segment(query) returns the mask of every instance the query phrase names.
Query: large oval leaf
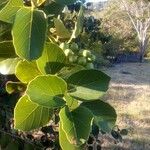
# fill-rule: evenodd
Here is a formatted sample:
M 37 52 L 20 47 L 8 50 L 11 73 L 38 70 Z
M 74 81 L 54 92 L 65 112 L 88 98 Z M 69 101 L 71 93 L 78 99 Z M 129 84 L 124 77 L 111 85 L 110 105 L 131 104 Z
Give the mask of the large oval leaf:
M 63 96 L 65 93 L 67 89 L 67 86 L 65 81 L 58 77 L 56 76 L 50 75 L 48 76 L 39 76 L 31 81 L 28 85 L 26 93 L 28 94 L 31 100 L 32 101 L 36 103 L 45 107 L 51 108 L 55 108 L 60 107 L 65 105 L 65 101 L 63 100 Z
M 53 111 L 52 110 L 41 106 L 29 100 L 29 98 L 26 94 L 25 96 L 21 97 L 17 103 L 15 107 L 14 114 L 14 125 L 15 129 L 18 129 L 24 131 L 30 131 L 30 130 L 38 128 L 43 126 L 47 124 L 49 121 L 53 113 Z
M 23 0 L 9 0 L 9 1 L 5 6 L 0 12 L 0 20 L 5 21 L 3 22 L 13 23 L 15 18 L 15 16 L 18 10 L 22 7 L 23 7 Z
M 42 54 L 43 49 L 44 45 L 45 37 L 46 33 L 47 23 L 45 15 L 43 11 L 35 10 L 31 9 L 33 8 L 29 8 L 25 7 L 27 8 L 22 8 L 17 12 L 13 28 L 12 33 L 13 37 L 13 41 L 17 55 L 22 58 L 28 60 L 33 60 L 39 58 Z
M 109 85 L 110 77 L 108 76 L 104 73 L 100 71 L 91 69 L 93 70 L 82 70 L 76 73 L 71 75 L 68 79 L 67 82 L 68 83 L 73 87 L 71 91 L 70 90 L 70 95 L 75 98 L 80 100 L 87 101 L 100 98 L 100 97 L 104 95 L 104 94 L 107 90 Z
M 2 41 L 4 42 L 0 42 L 0 58 L 9 58 L 16 57 L 15 51 L 12 41 Z
M 0 73 L 4 75 L 15 74 L 15 68 L 17 64 L 20 60 L 19 58 L 9 58 L 11 59 L 7 59 L 0 62 Z
M 27 83 L 33 79 L 37 76 L 41 75 L 40 71 L 39 71 L 35 62 L 30 62 L 21 60 L 17 65 L 16 68 L 16 73 L 15 71 L 16 76 L 21 82 L 26 83 Z
M 110 132 L 115 125 L 116 120 L 117 116 L 115 109 L 107 103 L 104 102 L 99 100 L 95 100 L 97 101 L 87 102 L 85 102 L 80 105 L 86 107 L 91 111 L 92 111 L 92 112 L 94 116 L 94 120 L 96 124 L 97 126 L 98 124 L 99 128 L 105 132 Z
M 65 133 L 62 128 L 61 121 L 59 124 L 59 139 L 60 145 L 62 149 L 63 150 L 83 150 L 84 148 L 84 146 L 77 146 L 70 143 L 67 138 Z
M 37 64 L 40 71 L 44 74 L 54 74 L 58 72 L 62 67 L 64 67 L 66 61 L 66 57 L 64 53 L 61 48 L 57 45 L 52 43 L 46 43 L 45 46 L 44 51 L 42 55 L 42 57 L 41 57 L 37 60 Z
M 70 143 L 78 146 L 84 144 L 87 140 L 89 136 L 91 130 L 91 126 L 93 118 L 93 116 L 92 114 L 87 108 L 83 107 L 80 106 L 72 111 L 71 112 L 67 106 L 63 108 L 62 108 L 59 115 L 60 116 L 60 120 L 62 125 L 62 128 L 66 135 L 68 140 Z

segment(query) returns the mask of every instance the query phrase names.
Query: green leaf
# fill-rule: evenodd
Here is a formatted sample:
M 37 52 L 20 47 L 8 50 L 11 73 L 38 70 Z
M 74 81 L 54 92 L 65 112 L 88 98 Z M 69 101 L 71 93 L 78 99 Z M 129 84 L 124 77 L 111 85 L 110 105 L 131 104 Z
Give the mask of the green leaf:
M 66 80 L 73 74 L 79 71 L 84 70 L 86 69 L 84 67 L 79 65 L 74 65 L 76 66 L 64 67 L 63 67 L 60 71 L 58 75 L 65 80 Z
M 54 2 L 64 5 L 62 4 L 67 5 L 72 4 L 76 2 L 78 0 L 53 0 Z
M 73 39 L 77 38 L 80 34 L 82 32 L 84 20 L 84 12 L 83 7 L 82 5 L 78 14 L 77 20 L 75 24 L 75 29 L 74 29 L 71 37 L 69 41 L 69 42 Z
M 57 36 L 60 38 L 67 39 L 65 38 L 70 38 L 71 35 L 68 30 L 64 25 L 62 21 L 60 19 L 56 18 L 54 18 L 54 23 L 56 30 Z
M 37 76 L 41 75 L 40 71 L 39 71 L 35 62 L 29 62 L 25 60 L 24 61 L 22 60 L 17 64 L 16 69 L 16 73 L 15 71 L 16 76 L 21 82 L 26 83 L 27 83 L 33 79 Z
M 43 126 L 47 124 L 51 118 L 53 111 L 52 110 L 41 106 L 29 100 L 29 97 L 26 95 L 20 98 L 15 107 L 14 114 L 14 125 L 15 129 L 18 129 L 24 131 L 29 131 Z
M 12 41 L 2 41 L 4 42 L 0 42 L 0 58 L 9 58 L 16 57 L 15 51 Z
M 68 95 L 70 94 L 66 94 L 64 98 L 66 102 L 66 103 L 70 110 L 72 110 L 76 109 L 79 105 L 77 100 L 70 96 Z
M 7 4 L 9 0 L 1 0 L 0 6 L 0 10 Z
M 32 1 L 36 7 L 37 7 L 43 4 L 46 0 L 32 0 Z
M 104 102 L 99 100 L 94 100 L 96 101 L 89 102 L 85 102 L 80 105 L 86 107 L 93 113 L 94 117 L 94 121 L 99 128 L 105 132 L 111 132 L 111 131 L 115 125 L 116 120 L 117 116 L 115 109 L 107 103 Z
M 70 143 L 67 138 L 65 133 L 62 128 L 61 121 L 59 124 L 59 139 L 60 145 L 62 149 L 63 150 L 83 150 L 84 148 L 84 146 L 77 146 Z
M 15 18 L 15 16 L 18 10 L 22 7 L 23 7 L 23 0 L 9 0 L 9 1 L 5 6 L 0 12 L 0 20 L 8 23 L 13 23 Z
M 42 106 L 50 108 L 55 108 L 60 107 L 65 105 L 65 101 L 63 100 L 63 96 L 65 93 L 67 89 L 67 86 L 65 81 L 60 78 L 56 76 L 50 75 L 46 76 L 39 76 L 32 80 L 28 85 L 26 93 L 28 94 L 31 100 L 32 101 Z
M 43 9 L 46 14 L 49 15 L 55 15 L 56 16 L 61 13 L 65 5 L 63 4 L 59 4 L 52 1 L 51 2 L 45 5 Z
M 15 68 L 17 64 L 20 60 L 19 58 L 9 58 L 11 59 L 7 59 L 0 62 L 0 73 L 4 75 L 15 74 Z
M 6 91 L 10 94 L 15 93 L 19 93 L 17 92 L 21 93 L 19 92 L 24 92 L 26 88 L 26 85 L 20 82 L 16 82 L 8 81 L 6 84 Z
M 69 142 L 74 145 L 80 145 L 84 144 L 87 140 L 89 136 L 91 130 L 91 126 L 93 118 L 93 116 L 91 112 L 86 108 L 81 106 L 77 108 L 72 111 L 69 111 L 69 109 L 66 105 L 66 107 L 62 108 L 59 115 L 60 117 L 61 125 L 62 123 L 62 128 L 66 135 Z
M 64 53 L 60 47 L 59 49 L 59 46 L 55 44 L 51 43 L 46 43 L 45 46 L 44 51 L 42 55 L 42 57 L 41 57 L 37 60 L 37 64 L 40 71 L 44 74 L 54 74 L 58 72 L 62 67 L 64 67 L 66 61 L 66 57 Z
M 16 54 L 23 59 L 29 60 L 33 60 L 39 58 L 42 54 L 44 46 L 46 32 L 47 26 L 47 22 L 46 17 L 43 11 L 36 10 L 31 8 L 23 7 L 25 8 L 22 8 L 17 12 L 15 20 L 12 31 L 13 39 L 14 47 L 15 45 Z
M 107 90 L 109 85 L 110 77 L 108 76 L 104 73 L 100 71 L 91 69 L 92 70 L 82 70 L 73 74 L 68 78 L 67 83 L 71 85 L 73 90 L 69 91 L 71 96 L 79 100 L 84 101 L 88 101 L 92 100 L 97 99 L 103 96 Z

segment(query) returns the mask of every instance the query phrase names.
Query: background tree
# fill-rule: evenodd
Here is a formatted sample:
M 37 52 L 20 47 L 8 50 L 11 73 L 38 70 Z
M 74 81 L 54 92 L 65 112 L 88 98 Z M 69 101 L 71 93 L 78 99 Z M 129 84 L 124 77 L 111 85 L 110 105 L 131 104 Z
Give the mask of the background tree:
M 139 44 L 140 56 L 140 62 L 143 62 L 143 58 L 147 49 L 149 41 L 150 36 L 149 32 L 150 28 L 150 2 L 141 0 L 136 1 L 132 1 L 122 0 L 122 7 L 121 7 L 127 14 L 130 19 L 137 34 Z

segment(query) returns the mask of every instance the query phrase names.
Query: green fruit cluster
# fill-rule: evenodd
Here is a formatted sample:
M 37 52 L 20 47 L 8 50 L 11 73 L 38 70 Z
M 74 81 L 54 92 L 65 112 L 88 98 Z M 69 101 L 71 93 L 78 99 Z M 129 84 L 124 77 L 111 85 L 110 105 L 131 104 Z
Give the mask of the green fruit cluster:
M 90 50 L 80 49 L 79 48 L 77 44 L 75 43 L 70 44 L 66 43 L 61 43 L 60 46 L 61 49 L 63 49 L 65 54 L 67 58 L 68 63 L 74 64 L 81 65 L 88 69 L 93 69 L 94 67 L 93 62 L 94 62 L 96 58 L 95 55 L 92 54 Z

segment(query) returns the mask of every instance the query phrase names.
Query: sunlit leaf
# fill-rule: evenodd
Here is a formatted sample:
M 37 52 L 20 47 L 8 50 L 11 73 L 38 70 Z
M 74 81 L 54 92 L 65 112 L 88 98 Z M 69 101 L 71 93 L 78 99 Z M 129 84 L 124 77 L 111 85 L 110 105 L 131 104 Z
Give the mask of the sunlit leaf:
M 5 6 L 0 12 L 0 20 L 8 23 L 13 23 L 15 18 L 16 13 L 22 6 L 23 8 L 23 0 L 9 0 L 7 4 Z M 3 1 L 2 5 L 4 3 Z
M 15 74 L 15 68 L 17 64 L 20 60 L 19 58 L 9 58 L 11 59 L 7 59 L 0 62 L 0 73 L 4 75 Z
M 50 75 L 46 76 L 38 76 L 30 82 L 29 82 L 26 93 L 29 95 L 31 101 L 36 103 L 42 106 L 50 108 L 55 108 L 60 107 L 65 105 L 65 101 L 63 100 L 63 96 L 65 93 L 67 89 L 67 86 L 65 81 L 60 78 L 56 76 Z
M 16 69 L 16 73 L 15 71 L 16 76 L 21 82 L 26 83 L 27 83 L 36 77 L 36 76 L 41 75 L 40 71 L 39 71 L 35 62 L 30 62 L 23 60 L 22 60 L 17 64 Z
M 39 10 L 34 9 L 34 10 L 31 8 L 23 7 L 17 12 L 15 20 L 13 27 L 12 33 L 13 37 L 13 41 L 17 55 L 23 59 L 29 60 L 33 60 L 39 58 L 42 54 L 44 46 L 46 32 L 47 24 L 46 18 L 44 12 Z
M 28 96 L 26 95 L 20 98 L 15 107 L 14 116 L 14 125 L 15 129 L 18 129 L 24 131 L 29 131 L 43 126 L 47 124 L 49 121 L 53 113 L 53 111 L 52 110 L 39 105 L 30 101 Z

